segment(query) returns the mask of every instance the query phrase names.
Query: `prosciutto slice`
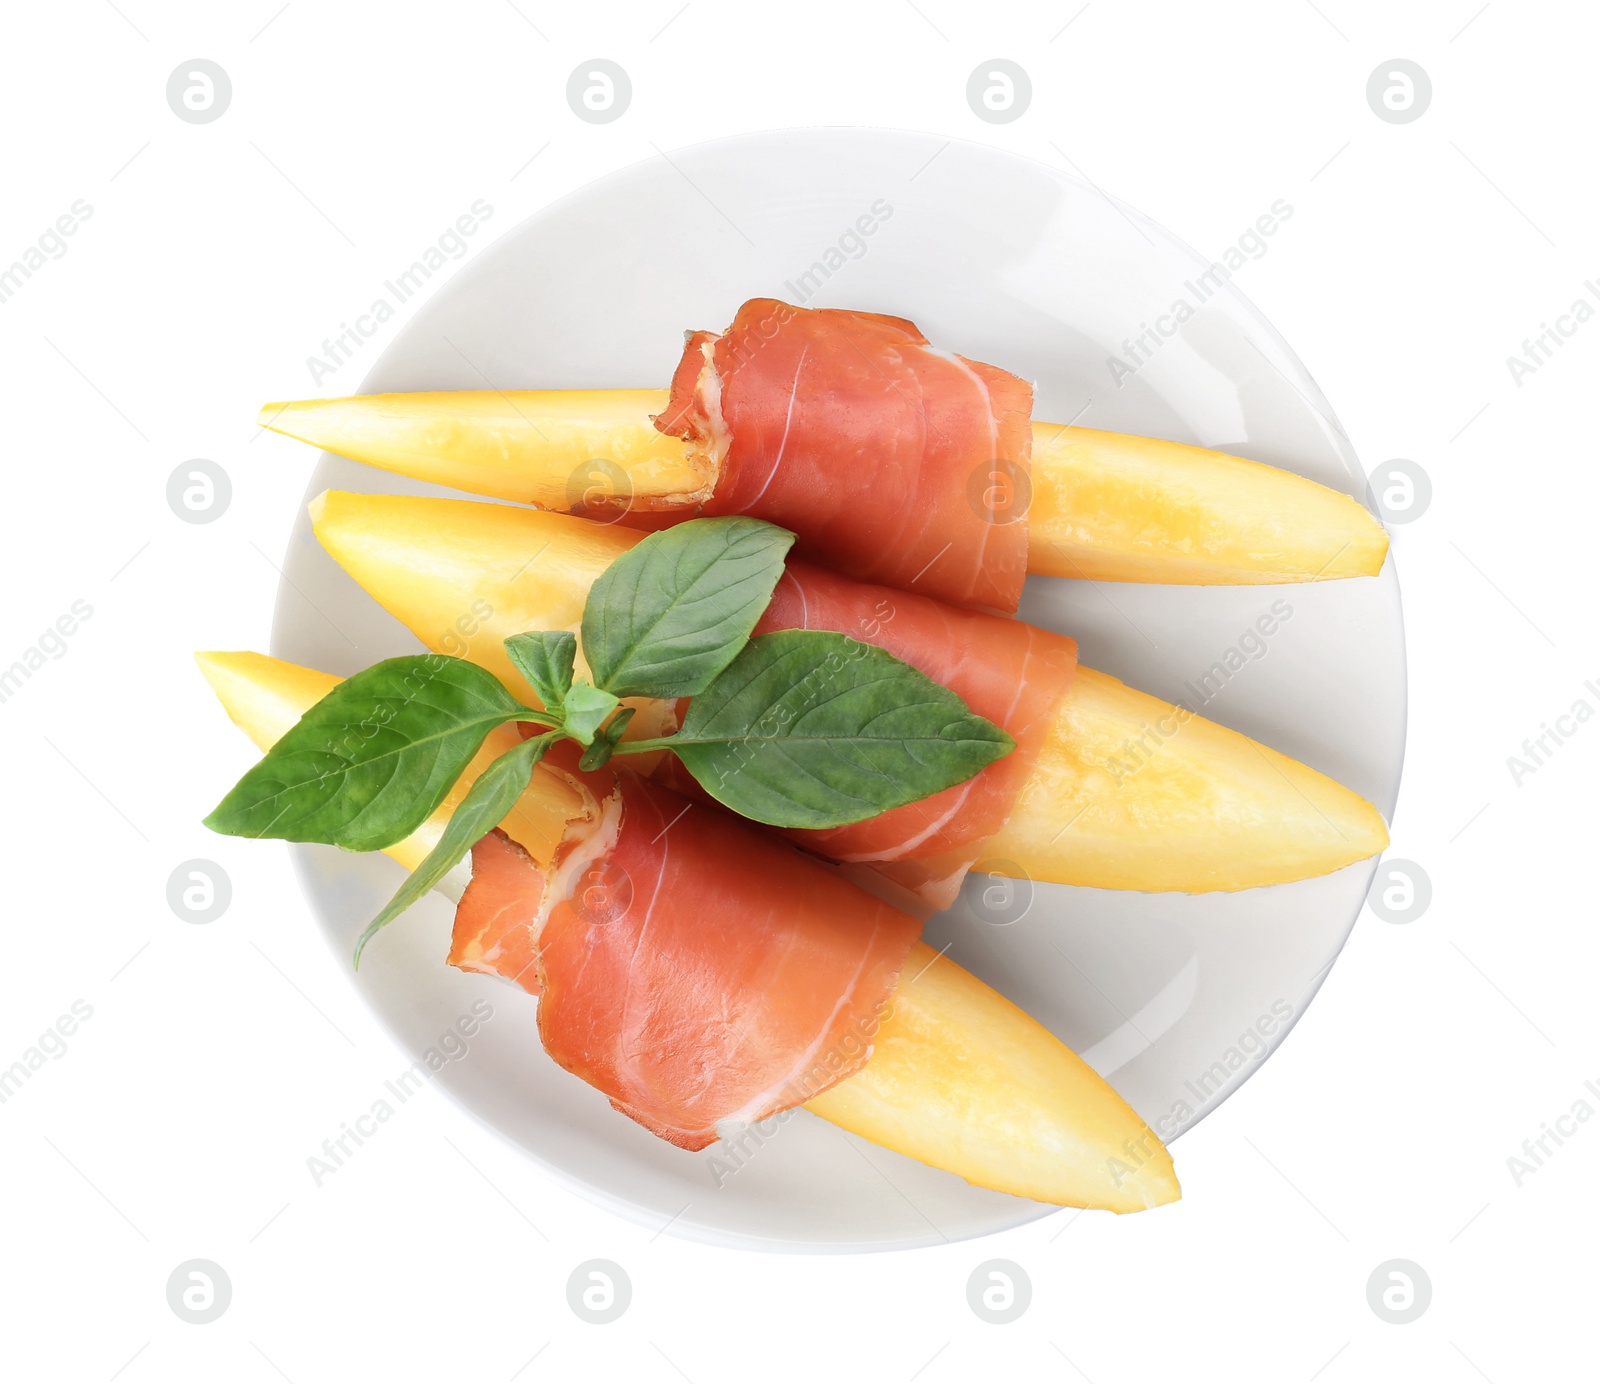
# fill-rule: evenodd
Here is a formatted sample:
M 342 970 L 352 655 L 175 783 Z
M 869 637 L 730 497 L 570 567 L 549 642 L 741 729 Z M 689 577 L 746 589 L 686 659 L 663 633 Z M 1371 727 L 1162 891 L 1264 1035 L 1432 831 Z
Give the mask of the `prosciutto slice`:
M 753 1122 L 809 1100 L 865 1065 L 876 1029 L 921 924 L 777 839 L 751 829 L 722 810 L 692 802 L 657 784 L 619 773 L 601 812 L 546 872 L 501 833 L 491 833 L 473 849 L 473 880 L 458 909 L 450 959 L 455 966 L 504 976 L 540 996 L 539 1027 L 545 1049 L 558 1063 L 607 1095 L 615 1108 L 677 1146 L 698 1151 L 718 1138 L 718 1125 Z
M 808 310 L 765 298 L 746 302 L 725 334 L 692 333 L 674 376 L 667 409 L 654 420 L 661 433 L 682 438 L 708 459 L 717 478 L 703 515 L 748 514 L 789 528 L 800 536 L 796 551 L 847 575 L 965 605 L 1013 613 L 1019 601 L 1028 561 L 1026 513 L 1011 514 L 1006 494 L 1026 493 L 1031 447 L 1032 386 L 1001 369 L 932 348 L 913 323 L 894 317 L 834 309 Z

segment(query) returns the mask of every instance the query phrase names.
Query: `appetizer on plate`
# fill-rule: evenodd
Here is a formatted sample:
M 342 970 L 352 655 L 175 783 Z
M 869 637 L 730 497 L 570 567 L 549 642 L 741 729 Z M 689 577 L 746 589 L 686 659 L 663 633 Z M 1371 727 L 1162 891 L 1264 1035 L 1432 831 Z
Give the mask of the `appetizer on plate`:
M 904 318 L 752 300 L 725 333 L 691 332 L 669 389 L 395 394 L 267 405 L 262 424 L 390 471 L 536 507 L 327 491 L 311 507 L 323 547 L 429 651 L 384 661 L 345 680 L 249 652 L 196 656 L 225 709 L 264 753 L 206 820 L 217 831 L 389 852 L 411 873 L 358 939 L 354 954 L 433 888 L 458 900 L 448 963 L 512 983 L 536 998 L 544 1051 L 646 1129 L 687 1150 L 796 1106 L 973 1183 L 1046 1202 L 1133 1212 L 1179 1197 L 1168 1151 L 1116 1092 L 1051 1033 L 920 939 L 920 917 L 953 903 L 970 868 L 1080 886 L 1193 892 L 1245 889 L 1325 874 L 1381 852 L 1388 834 L 1374 806 L 1325 775 L 1221 726 L 1078 665 L 1075 641 L 1013 619 L 1027 574 L 1200 584 L 1289 583 L 1377 573 L 1388 547 L 1382 527 L 1352 498 L 1271 467 L 1199 448 L 1032 421 L 1032 387 L 1007 371 L 935 348 Z
M 1351 497 L 1274 467 L 1193 446 L 1031 420 L 1032 386 L 1001 369 L 936 348 L 903 318 L 755 299 L 743 305 L 726 333 L 691 332 L 669 390 L 481 391 L 381 395 L 267 404 L 261 425 L 374 466 L 483 495 L 654 526 L 697 515 L 745 514 L 779 524 L 799 535 L 798 554 L 853 577 L 968 605 L 1014 613 L 1028 572 L 1105 580 L 1205 584 L 1298 583 L 1378 573 L 1388 547 L 1383 526 Z

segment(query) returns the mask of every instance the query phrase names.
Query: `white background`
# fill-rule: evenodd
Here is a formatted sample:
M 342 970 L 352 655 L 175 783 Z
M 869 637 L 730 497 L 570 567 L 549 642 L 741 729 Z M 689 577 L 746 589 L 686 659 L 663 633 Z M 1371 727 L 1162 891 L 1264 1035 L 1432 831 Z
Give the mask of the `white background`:
M 75 0 L 8 11 L 1 266 L 82 198 L 94 214 L 0 309 L 8 488 L 0 666 L 20 657 L 78 599 L 94 613 L 0 710 L 11 900 L 0 988 L 0 1066 L 11 1063 L 80 998 L 94 1014 L 0 1110 L 0 1373 L 27 1380 L 635 1379 L 1020 1379 L 1516 1380 L 1590 1371 L 1599 1121 L 1585 1125 L 1518 1187 L 1506 1161 L 1598 1083 L 1592 781 L 1600 737 L 1594 721 L 1517 787 L 1505 760 L 1600 678 L 1592 605 L 1595 323 L 1518 386 L 1505 361 L 1600 278 L 1592 149 L 1597 24 L 1583 6 L 1361 3 L 958 5 L 951 0 L 754 7 L 700 0 L 564 8 L 542 3 L 201 5 Z M 1368 467 L 1403 455 L 1432 475 L 1432 508 L 1395 534 L 1411 661 L 1411 736 L 1392 849 L 1432 875 L 1432 907 L 1403 927 L 1365 915 L 1312 1009 L 1272 1061 L 1176 1150 L 1186 1200 L 1137 1218 L 1065 1213 L 983 1242 L 855 1258 L 767 1256 L 705 1248 L 616 1219 L 561 1188 L 430 1091 L 317 1188 L 305 1162 L 403 1066 L 308 923 L 284 850 L 209 836 L 197 821 L 248 758 L 187 659 L 194 648 L 266 647 L 280 554 L 312 455 L 252 425 L 260 401 L 313 394 L 305 360 L 479 197 L 494 208 L 471 253 L 562 193 L 628 163 L 722 134 L 797 124 L 893 125 L 973 139 L 1078 171 L 1215 257 L 1279 197 L 1295 217 L 1236 279 L 1317 376 Z M 164 498 L 168 473 L 194 456 L 216 460 L 233 480 L 231 509 L 209 526 L 179 523 Z M 989 1258 L 1014 1260 L 1033 1280 L 1032 1308 L 1010 1326 L 983 1323 L 966 1306 L 967 1276 Z M 179 922 L 164 901 L 168 873 L 197 855 L 226 867 L 234 902 L 215 924 Z M 630 72 L 634 102 L 614 124 L 583 124 L 564 101 L 568 73 L 598 55 Z M 1032 75 L 1032 107 L 1007 126 L 978 121 L 964 99 L 973 66 L 1003 55 Z M 633 1306 L 609 1327 L 578 1321 L 564 1295 L 572 1267 L 603 1256 L 631 1276 Z M 182 123 L 164 100 L 169 72 L 198 55 L 227 69 L 234 100 L 215 124 Z M 1380 122 L 1364 99 L 1369 73 L 1400 56 L 1431 74 L 1433 105 L 1412 125 Z M 196 1327 L 167 1308 L 167 1275 L 191 1257 L 223 1265 L 235 1296 L 219 1321 Z M 1368 1274 L 1396 1256 L 1424 1266 L 1435 1296 L 1420 1321 L 1395 1327 L 1367 1306 Z M 352 391 L 404 314 L 319 391 Z

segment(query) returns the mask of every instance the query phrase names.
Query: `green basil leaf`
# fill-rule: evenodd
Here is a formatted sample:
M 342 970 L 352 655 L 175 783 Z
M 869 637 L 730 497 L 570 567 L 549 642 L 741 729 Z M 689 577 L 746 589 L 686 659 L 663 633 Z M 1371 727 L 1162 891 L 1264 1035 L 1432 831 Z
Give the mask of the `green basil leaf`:
M 580 770 L 588 772 L 601 768 L 609 761 L 628 724 L 635 714 L 635 707 L 623 707 L 610 723 L 598 731 L 592 745 L 585 750 L 579 761 Z
M 618 696 L 680 697 L 700 693 L 734 659 L 769 603 L 795 535 L 768 523 L 736 516 L 691 521 L 650 535 L 611 564 L 591 588 L 582 623 L 582 645 L 596 684 Z
M 533 689 L 546 709 L 554 712 L 559 710 L 572 683 L 577 642 L 575 635 L 568 631 L 522 633 L 505 639 L 504 644 L 511 661 Z
M 567 693 L 563 706 L 564 715 L 561 729 L 585 747 L 590 745 L 598 728 L 618 705 L 618 697 L 594 687 L 582 679 L 577 679 Z
M 382 849 L 407 837 L 439 806 L 493 728 L 529 713 L 492 674 L 462 659 L 431 654 L 388 659 L 342 682 L 312 708 L 240 780 L 204 822 L 222 834 L 327 843 L 358 851 Z
M 526 740 L 495 759 L 473 783 L 452 815 L 435 847 L 411 873 L 394 896 L 365 929 L 354 948 L 353 963 L 357 969 L 366 944 L 380 929 L 404 912 L 438 884 L 481 838 L 505 819 L 529 785 L 533 770 L 557 735 L 553 734 Z
M 645 748 L 670 747 L 710 795 L 743 816 L 777 826 L 823 828 L 856 822 L 931 795 L 966 780 L 1015 748 L 1007 732 L 970 712 L 958 696 L 881 649 L 831 632 L 790 630 L 755 637 L 705 692 L 691 700 L 681 731 L 658 741 L 636 743 Z

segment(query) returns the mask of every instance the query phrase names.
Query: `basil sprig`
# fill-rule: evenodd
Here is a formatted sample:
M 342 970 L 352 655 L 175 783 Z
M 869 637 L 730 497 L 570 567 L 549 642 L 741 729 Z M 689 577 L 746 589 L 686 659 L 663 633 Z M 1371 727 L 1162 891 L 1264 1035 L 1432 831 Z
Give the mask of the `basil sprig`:
M 464 660 L 436 654 L 389 659 L 346 680 L 310 709 L 237 784 L 204 822 L 219 833 L 328 843 L 362 851 L 388 848 L 409 836 L 437 809 L 495 727 L 510 721 L 533 722 L 544 730 L 498 757 L 474 781 L 431 852 L 360 937 L 356 950 L 442 879 L 479 840 L 512 812 L 549 747 L 565 737 L 582 746 L 581 768 L 600 769 L 613 754 L 673 750 L 710 796 L 751 819 L 779 827 L 830 828 L 864 820 L 961 783 L 1015 748 L 1007 732 L 969 711 L 959 697 L 883 650 L 833 632 L 792 630 L 750 637 L 780 578 L 793 535 L 764 522 L 736 516 L 693 521 L 650 535 L 616 560 L 592 586 L 582 620 L 583 648 L 593 680 L 576 675 L 578 640 L 568 631 L 520 633 L 504 641 L 511 660 L 544 705 L 527 707 L 489 672 Z M 674 735 L 626 741 L 621 737 L 636 709 L 618 704 L 623 697 L 677 698 L 691 697 L 681 728 Z
M 387 659 L 340 683 L 308 711 L 232 789 L 203 824 L 222 834 L 335 844 L 355 852 L 383 849 L 407 837 L 435 811 L 494 728 L 516 718 L 544 719 L 543 713 L 532 713 L 489 672 L 458 658 L 432 654 Z
M 755 636 L 703 693 L 692 700 L 678 733 L 638 745 L 672 749 L 704 789 L 725 805 L 747 817 L 779 826 L 825 828 L 857 821 L 924 798 L 971 777 L 1015 746 L 1005 731 L 970 712 L 957 695 L 881 649 L 833 632 L 790 630 Z
M 672 698 L 701 694 L 738 654 L 770 601 L 795 535 L 771 524 L 739 517 L 694 521 L 653 534 L 615 562 L 593 584 L 582 619 L 583 649 L 594 675 L 595 684 L 620 696 Z

